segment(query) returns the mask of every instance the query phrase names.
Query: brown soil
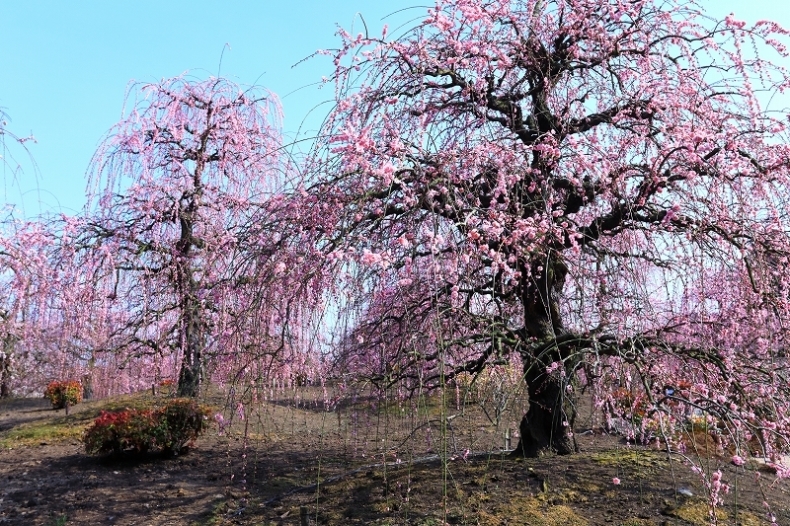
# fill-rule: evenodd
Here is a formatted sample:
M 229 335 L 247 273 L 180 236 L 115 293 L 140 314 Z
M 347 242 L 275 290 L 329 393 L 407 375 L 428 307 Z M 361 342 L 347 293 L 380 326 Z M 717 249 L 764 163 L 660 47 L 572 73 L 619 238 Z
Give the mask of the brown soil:
M 467 404 L 462 412 L 454 403 L 396 404 L 383 405 L 362 401 L 326 411 L 319 390 L 306 388 L 256 404 L 222 436 L 215 430 L 200 439 L 188 453 L 169 459 L 156 454 L 122 458 L 86 456 L 76 436 L 104 402 L 80 403 L 67 419 L 62 411 L 51 411 L 42 399 L 0 400 L 0 488 L 0 525 L 136 525 L 403 524 L 559 525 L 612 524 L 626 526 L 708 524 L 707 497 L 699 476 L 692 473 L 680 456 L 626 444 L 619 437 L 578 429 L 579 455 L 520 460 L 502 454 L 504 432 L 524 406 L 514 402 L 498 421 L 486 405 Z M 719 524 L 767 525 L 769 508 L 780 525 L 790 525 L 790 486 L 754 465 L 737 468 L 721 458 L 708 454 L 702 459 L 706 470 L 721 469 L 731 489 L 718 513 Z M 64 438 L 11 438 L 13 433 L 50 422 L 75 426 Z M 224 410 L 229 420 L 237 411 Z

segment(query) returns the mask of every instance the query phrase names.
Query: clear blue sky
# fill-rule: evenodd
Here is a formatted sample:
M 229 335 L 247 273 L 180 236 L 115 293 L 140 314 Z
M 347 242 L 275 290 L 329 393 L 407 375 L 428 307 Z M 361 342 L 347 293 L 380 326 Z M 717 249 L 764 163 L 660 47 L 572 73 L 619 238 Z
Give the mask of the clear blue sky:
M 372 33 L 378 33 L 385 22 L 393 30 L 404 21 L 422 17 L 431 0 L 223 0 L 139 0 L 122 2 L 103 0 L 0 0 L 0 107 L 10 115 L 9 129 L 19 135 L 33 134 L 38 141 L 29 148 L 38 169 L 25 162 L 24 173 L 16 182 L 6 173 L 0 180 L 0 203 L 15 203 L 26 216 L 55 211 L 76 212 L 84 203 L 85 171 L 100 138 L 120 117 L 124 94 L 129 81 L 155 81 L 186 72 L 203 77 L 217 74 L 224 45 L 229 44 L 222 60 L 221 74 L 241 84 L 260 84 L 280 95 L 284 107 L 286 131 L 294 132 L 311 109 L 332 95 L 310 86 L 332 71 L 331 60 L 322 56 L 291 67 L 318 49 L 336 46 L 336 24 L 361 32 L 362 24 L 356 13 L 362 13 Z M 790 9 L 780 0 L 701 0 L 714 16 L 724 16 L 731 11 L 744 20 L 773 19 L 790 28 Z M 313 128 L 328 109 L 327 105 L 314 111 Z M 402 9 L 420 5 L 424 7 L 401 12 L 386 20 L 381 18 Z

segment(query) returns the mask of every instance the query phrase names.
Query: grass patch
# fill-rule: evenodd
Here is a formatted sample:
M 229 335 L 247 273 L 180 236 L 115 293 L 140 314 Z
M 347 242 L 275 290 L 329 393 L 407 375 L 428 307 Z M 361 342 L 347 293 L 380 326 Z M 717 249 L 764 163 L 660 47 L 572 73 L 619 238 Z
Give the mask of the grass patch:
M 211 510 L 207 512 L 203 518 L 199 521 L 194 523 L 194 526 L 218 526 L 222 524 L 224 515 L 226 514 L 229 508 L 228 504 L 224 499 L 211 506 Z M 270 523 L 264 523 L 265 526 Z
M 588 521 L 569 507 L 564 505 L 547 506 L 534 497 L 522 496 L 524 497 L 514 497 L 510 502 L 498 507 L 491 513 L 484 511 L 479 511 L 479 525 L 485 526 L 588 526 Z
M 671 511 L 670 515 L 683 520 L 694 525 L 706 526 L 710 524 L 709 507 L 707 502 L 700 500 L 689 500 L 679 507 Z M 727 520 L 728 516 L 727 513 L 720 509 L 717 509 L 717 516 L 719 520 Z
M 378 415 L 381 416 L 389 415 L 394 416 L 401 416 L 407 414 L 413 417 L 440 417 L 448 413 L 455 412 L 454 401 L 451 401 L 448 394 L 443 400 L 441 393 L 431 393 L 429 394 L 421 394 L 413 399 L 405 401 L 390 399 L 378 403 Z M 364 408 L 365 401 L 357 404 L 357 409 Z
M 618 466 L 629 465 L 635 467 L 648 468 L 655 467 L 666 461 L 666 457 L 659 453 L 626 449 L 616 449 L 595 453 L 590 457 L 593 462 L 608 466 Z
M 0 434 L 0 448 L 7 449 L 11 449 L 15 447 L 37 445 L 43 443 L 73 439 L 80 439 L 88 424 L 80 425 L 45 422 L 41 423 L 29 424 L 21 425 L 10 430 Z
M 42 411 L 42 417 L 32 422 L 22 423 L 0 433 L 0 449 L 6 449 L 25 446 L 33 446 L 45 443 L 75 439 L 80 440 L 88 426 L 104 411 L 110 412 L 128 409 L 150 409 L 168 400 L 167 398 L 153 396 L 148 390 L 128 395 L 121 395 L 99 400 L 90 400 L 71 407 L 71 413 L 67 416 L 59 411 Z
M 66 526 L 68 523 L 68 519 L 67 515 L 59 515 L 59 516 L 55 518 L 50 522 L 51 526 Z
M 707 526 L 710 524 L 709 508 L 707 501 L 695 499 L 686 502 L 668 514 L 694 525 Z M 751 512 L 743 510 L 739 510 L 735 522 L 739 526 L 760 526 L 767 523 L 755 514 Z M 717 508 L 716 513 L 717 517 L 720 521 L 724 521 L 728 520 L 731 514 L 729 514 L 721 508 Z

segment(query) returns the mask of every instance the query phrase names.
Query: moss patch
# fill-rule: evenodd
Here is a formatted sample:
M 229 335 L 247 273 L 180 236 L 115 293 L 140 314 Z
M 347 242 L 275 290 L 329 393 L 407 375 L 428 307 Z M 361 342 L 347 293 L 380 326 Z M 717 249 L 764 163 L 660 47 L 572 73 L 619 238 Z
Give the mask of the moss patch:
M 710 520 L 708 502 L 701 500 L 689 500 L 669 514 L 681 519 L 693 525 L 706 526 L 710 525 Z M 753 513 L 743 510 L 739 510 L 736 518 L 733 513 L 729 513 L 719 508 L 715 511 L 719 521 L 725 521 L 731 518 L 733 519 L 733 524 L 740 526 L 760 526 L 768 523 Z
M 0 448 L 8 449 L 23 446 L 31 446 L 56 441 L 71 439 L 80 439 L 86 428 L 86 425 L 60 424 L 48 422 L 21 425 L 1 434 L 0 435 Z
M 531 497 L 514 497 L 512 501 L 499 507 L 491 512 L 485 511 L 479 511 L 479 525 L 485 526 L 588 526 L 588 521 L 577 513 L 571 508 L 564 505 L 545 505 L 535 498 Z
M 704 526 L 708 526 L 710 522 L 709 507 L 707 502 L 700 500 L 688 500 L 679 507 L 671 511 L 670 515 L 688 522 L 694 525 Z M 722 510 L 717 510 L 717 516 L 719 520 L 727 520 L 727 513 Z
M 621 466 L 626 465 L 644 468 L 654 467 L 662 463 L 667 461 L 666 457 L 658 453 L 626 449 L 615 449 L 613 450 L 600 452 L 592 455 L 591 460 L 602 465 L 613 466 Z

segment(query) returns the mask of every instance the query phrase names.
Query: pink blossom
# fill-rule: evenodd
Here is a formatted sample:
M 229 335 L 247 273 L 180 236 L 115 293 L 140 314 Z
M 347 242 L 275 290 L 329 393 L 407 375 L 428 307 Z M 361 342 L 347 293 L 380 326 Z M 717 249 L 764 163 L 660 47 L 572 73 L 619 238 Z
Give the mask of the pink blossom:
M 361 263 L 368 265 L 374 265 L 381 262 L 382 258 L 381 254 L 374 253 L 367 249 L 364 249 L 362 256 L 360 259 Z

